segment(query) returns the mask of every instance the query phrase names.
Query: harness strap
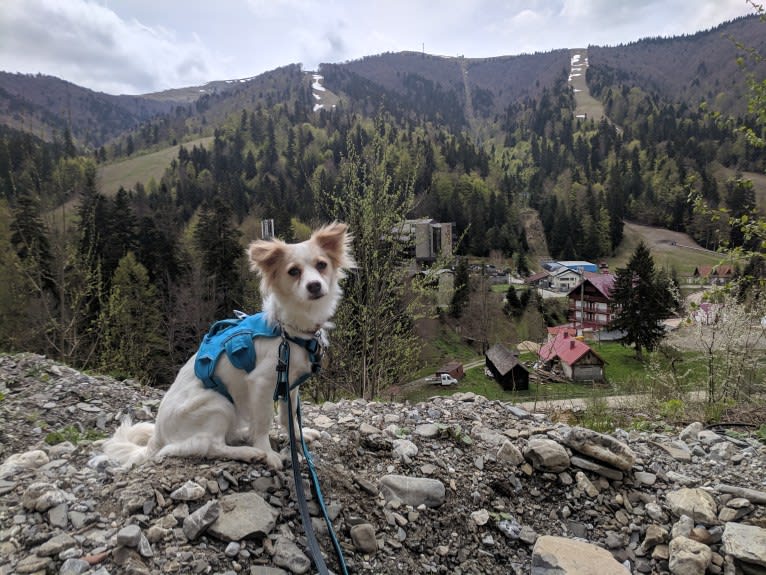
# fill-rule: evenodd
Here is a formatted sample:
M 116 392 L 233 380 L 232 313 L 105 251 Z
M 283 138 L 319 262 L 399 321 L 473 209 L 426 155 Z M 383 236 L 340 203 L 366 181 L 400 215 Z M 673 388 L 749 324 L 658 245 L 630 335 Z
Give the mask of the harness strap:
M 303 340 L 292 338 L 283 332 L 283 338 L 279 348 L 279 357 L 277 365 L 277 381 L 273 400 L 281 399 L 286 401 L 288 413 L 288 432 L 290 440 L 291 463 L 299 510 L 308 546 L 319 575 L 329 575 L 329 573 L 313 528 L 304 490 L 295 438 L 295 423 L 292 415 L 293 411 L 292 401 L 290 392 L 296 388 L 314 373 L 318 373 L 320 364 L 319 345 L 317 340 Z M 337 538 L 325 506 L 315 468 L 302 431 L 302 419 L 300 405 L 300 399 L 297 395 L 295 409 L 302 450 L 308 467 L 310 479 L 331 538 L 342 574 L 347 575 L 347 570 L 342 550 Z M 302 375 L 291 387 L 289 383 L 289 371 L 290 349 L 288 339 L 302 346 L 302 342 L 313 342 L 314 351 L 309 351 L 312 367 L 311 373 Z

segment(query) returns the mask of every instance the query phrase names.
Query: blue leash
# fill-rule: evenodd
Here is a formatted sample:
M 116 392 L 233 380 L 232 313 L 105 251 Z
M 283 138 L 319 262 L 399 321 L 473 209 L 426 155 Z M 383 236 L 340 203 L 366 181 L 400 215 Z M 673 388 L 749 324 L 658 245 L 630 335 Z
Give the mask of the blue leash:
M 274 400 L 280 399 L 287 402 L 288 418 L 288 432 L 290 439 L 291 460 L 297 499 L 302 522 L 308 545 L 318 572 L 322 575 L 329 573 L 313 528 L 307 505 L 300 469 L 300 465 L 296 446 L 295 433 L 290 392 L 298 387 L 314 373 L 318 373 L 321 355 L 317 339 L 307 340 L 290 337 L 282 330 L 282 341 L 279 348 L 279 358 L 277 366 L 277 379 Z M 313 460 L 304 439 L 299 396 L 296 396 L 296 416 L 303 454 L 306 461 L 310 479 L 336 554 L 339 566 L 344 575 L 348 574 L 342 550 L 326 508 Z M 311 372 L 302 376 L 290 387 L 289 380 L 290 340 L 308 350 L 312 366 Z

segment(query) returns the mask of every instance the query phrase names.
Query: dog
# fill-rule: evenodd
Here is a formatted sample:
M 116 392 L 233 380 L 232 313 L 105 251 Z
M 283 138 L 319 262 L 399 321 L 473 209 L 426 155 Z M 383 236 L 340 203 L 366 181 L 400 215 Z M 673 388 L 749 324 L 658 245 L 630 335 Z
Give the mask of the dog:
M 248 373 L 233 366 L 226 353 L 222 354 L 215 368 L 215 376 L 224 384 L 230 399 L 215 390 L 204 387 L 202 380 L 195 375 L 196 354 L 180 369 L 175 380 L 162 399 L 155 423 L 141 422 L 134 425 L 127 417 L 112 437 L 103 444 L 103 451 L 108 457 L 126 468 L 154 459 L 161 460 L 170 456 L 194 456 L 265 463 L 273 469 L 282 469 L 282 457 L 272 449 L 269 435 L 274 413 L 274 398 L 280 337 L 254 337 L 253 342 L 257 361 L 254 369 Z M 266 321 L 291 337 L 309 339 L 321 332 L 323 339 L 342 296 L 340 281 L 355 264 L 351 252 L 351 237 L 346 224 L 336 222 L 317 229 L 306 242 L 291 244 L 278 240 L 252 242 L 247 250 L 251 269 L 260 273 L 260 288 Z M 290 384 L 311 369 L 308 351 L 290 341 Z M 279 420 L 286 431 L 289 425 L 286 401 L 280 401 Z M 290 391 L 296 435 L 300 433 L 295 412 L 298 389 Z M 304 427 L 303 436 L 308 441 L 318 438 L 318 432 Z

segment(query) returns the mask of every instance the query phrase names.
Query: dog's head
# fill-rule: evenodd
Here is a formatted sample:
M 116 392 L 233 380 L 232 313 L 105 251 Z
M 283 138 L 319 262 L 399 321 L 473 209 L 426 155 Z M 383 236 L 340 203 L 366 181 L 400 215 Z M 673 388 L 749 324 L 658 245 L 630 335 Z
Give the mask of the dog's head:
M 280 240 L 259 240 L 250 244 L 248 251 L 251 267 L 261 274 L 261 290 L 264 298 L 272 300 L 280 309 L 277 319 L 288 322 L 301 322 L 296 325 L 307 325 L 311 322 L 322 324 L 331 317 L 340 298 L 341 292 L 338 281 L 345 276 L 345 270 L 354 266 L 350 248 L 351 238 L 346 224 L 336 222 L 316 230 L 308 240 L 295 244 L 288 244 Z

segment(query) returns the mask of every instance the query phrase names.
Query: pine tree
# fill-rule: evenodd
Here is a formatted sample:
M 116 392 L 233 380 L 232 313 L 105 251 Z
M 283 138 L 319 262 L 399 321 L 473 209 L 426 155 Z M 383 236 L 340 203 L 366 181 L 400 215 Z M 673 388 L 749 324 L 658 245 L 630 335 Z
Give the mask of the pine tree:
M 158 368 L 164 348 L 162 337 L 162 316 L 156 289 L 149 281 L 147 270 L 136 259 L 132 252 L 128 252 L 120 261 L 112 278 L 110 294 L 99 319 L 101 338 L 99 349 L 100 368 L 122 377 L 136 377 L 147 384 L 156 381 Z
M 504 313 L 508 316 L 518 316 L 522 314 L 524 308 L 513 285 L 510 284 L 506 292 L 505 301 L 503 308 Z
M 228 317 L 240 306 L 242 299 L 242 289 L 241 272 L 243 268 L 244 250 L 239 241 L 241 233 L 234 225 L 232 210 L 225 202 L 217 198 L 210 204 L 206 203 L 202 205 L 198 222 L 194 232 L 195 245 L 201 257 L 202 269 L 211 285 L 216 303 L 216 315 L 220 317 Z
M 626 268 L 619 268 L 616 273 L 615 283 L 611 296 L 620 309 L 612 323 L 612 329 L 619 330 L 625 334 L 622 340 L 623 345 L 634 345 L 637 358 L 641 361 L 643 350 L 652 351 L 665 336 L 665 331 L 661 321 L 670 316 L 675 304 L 675 297 L 670 283 L 665 276 L 656 272 L 650 251 L 644 243 L 640 242 L 631 257 Z
M 457 262 L 454 279 L 454 290 L 449 312 L 452 317 L 456 318 L 460 318 L 468 301 L 470 293 L 470 286 L 469 271 L 467 259 L 460 257 Z
M 47 233 L 47 228 L 42 219 L 42 210 L 41 203 L 32 183 L 26 175 L 22 175 L 19 179 L 15 194 L 16 198 L 11 225 L 11 235 L 10 240 L 27 273 L 33 278 L 34 283 L 44 290 L 51 293 L 55 293 L 52 268 L 52 255 Z
M 26 319 L 31 294 L 33 290 L 33 285 L 24 272 L 23 264 L 12 245 L 11 240 L 11 214 L 5 199 L 0 199 L 0 349 L 9 350 L 25 349 L 24 345 L 30 340 L 33 330 Z

